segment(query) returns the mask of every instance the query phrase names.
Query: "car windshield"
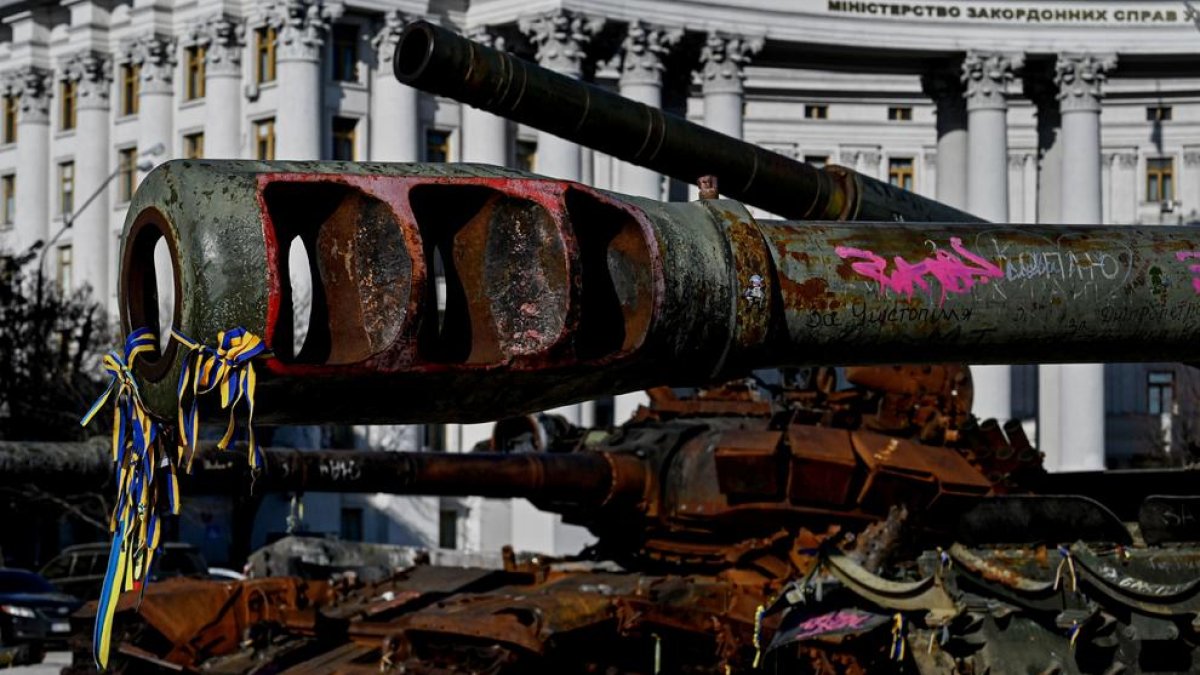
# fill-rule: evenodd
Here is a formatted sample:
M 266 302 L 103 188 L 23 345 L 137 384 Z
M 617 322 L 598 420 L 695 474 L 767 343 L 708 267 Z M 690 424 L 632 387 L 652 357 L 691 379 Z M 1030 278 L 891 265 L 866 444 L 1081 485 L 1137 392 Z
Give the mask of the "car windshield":
M 0 594 L 37 593 L 54 592 L 54 588 L 42 578 L 32 573 L 18 570 L 0 570 Z

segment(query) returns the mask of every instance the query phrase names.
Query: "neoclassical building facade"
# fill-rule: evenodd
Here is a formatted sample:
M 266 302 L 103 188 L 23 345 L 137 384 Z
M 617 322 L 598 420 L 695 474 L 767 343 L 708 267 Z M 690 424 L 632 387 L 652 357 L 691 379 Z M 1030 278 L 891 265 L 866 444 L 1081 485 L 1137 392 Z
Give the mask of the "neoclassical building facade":
M 89 283 L 114 310 L 119 239 L 127 202 L 144 170 L 170 157 L 480 162 L 513 166 L 632 194 L 687 200 L 694 189 L 556 137 L 399 85 L 389 70 L 397 36 L 407 22 L 424 17 L 557 70 L 812 164 L 839 163 L 997 221 L 1169 226 L 1200 219 L 1200 22 L 1185 2 L 1077 0 L 931 0 L 904 2 L 857 0 L 163 0 L 28 0 L 0 3 L 0 244 L 10 252 L 37 250 L 51 275 L 70 288 Z M 981 415 L 1027 419 L 1054 470 L 1080 470 L 1127 464 L 1134 455 L 1179 452 L 1178 402 L 1190 387 L 1187 372 L 1172 364 L 1084 365 L 976 368 L 976 408 Z M 376 540 L 405 539 L 479 550 L 503 545 L 560 552 L 576 549 L 587 537 L 522 503 L 346 497 L 311 519 L 313 528 Z M 466 450 L 489 434 L 487 424 L 431 428 L 360 430 L 359 443 Z M 573 422 L 605 424 L 626 417 L 639 402 L 637 394 L 557 410 Z

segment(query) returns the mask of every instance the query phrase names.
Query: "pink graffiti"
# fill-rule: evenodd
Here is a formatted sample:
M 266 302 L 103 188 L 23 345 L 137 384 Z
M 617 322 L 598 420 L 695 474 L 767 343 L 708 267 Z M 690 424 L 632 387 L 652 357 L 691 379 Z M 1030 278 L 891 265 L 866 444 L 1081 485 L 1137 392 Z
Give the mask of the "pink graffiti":
M 893 257 L 894 271 L 887 273 L 888 261 L 872 251 L 842 246 L 835 247 L 835 251 L 842 259 L 857 258 L 863 261 L 851 263 L 852 269 L 865 277 L 879 282 L 882 289 L 912 297 L 916 289 L 930 291 L 929 283 L 926 277 L 931 276 L 939 282 L 941 289 L 940 305 L 944 303 L 948 293 L 961 294 L 968 292 L 976 283 L 984 284 L 993 278 L 1004 278 L 1004 272 L 996 265 L 964 248 L 960 238 L 950 237 L 950 245 L 953 253 L 939 249 L 930 257 L 912 264 L 899 256 Z
M 1187 268 L 1193 273 L 1192 284 L 1196 293 L 1200 294 L 1200 264 L 1192 264 Z M 1200 252 L 1176 251 L 1176 258 L 1181 262 L 1190 259 L 1200 259 Z
M 800 640 L 813 636 L 838 632 L 859 630 L 872 619 L 872 615 L 856 613 L 849 611 L 838 610 L 830 613 L 810 618 L 798 625 L 792 639 Z

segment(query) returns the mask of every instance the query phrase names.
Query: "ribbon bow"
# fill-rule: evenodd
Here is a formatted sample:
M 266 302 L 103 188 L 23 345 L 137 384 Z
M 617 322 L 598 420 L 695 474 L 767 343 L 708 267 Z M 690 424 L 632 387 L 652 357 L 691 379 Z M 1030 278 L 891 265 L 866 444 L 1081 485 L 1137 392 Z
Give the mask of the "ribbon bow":
M 171 512 L 178 514 L 178 485 L 174 466 L 161 448 L 162 431 L 159 424 L 153 421 L 142 402 L 132 369 L 138 355 L 155 349 L 156 337 L 149 329 L 141 328 L 130 334 L 125 341 L 123 353 L 111 352 L 104 357 L 103 369 L 111 377 L 108 385 L 79 422 L 85 427 L 109 400 L 114 401 L 112 448 L 118 491 L 117 498 L 109 524 L 113 540 L 98 607 L 93 639 L 93 655 L 98 665 L 103 669 L 108 662 L 112 623 L 119 595 L 148 573 L 161 538 L 158 503 L 161 487 L 164 491 Z M 155 483 L 156 468 L 164 468 L 162 482 Z
M 248 457 L 250 467 L 256 471 L 262 464 L 262 454 L 254 435 L 253 422 L 256 375 L 252 360 L 267 351 L 262 339 L 240 327 L 218 333 L 218 345 L 215 349 L 199 343 L 174 329 L 171 336 L 191 351 L 185 358 L 178 385 L 180 442 L 179 457 L 181 462 L 186 449 L 190 449 L 187 466 L 189 473 L 198 443 L 199 414 L 198 409 L 198 398 L 214 390 L 220 391 L 221 408 L 230 410 L 225 435 L 217 442 L 218 450 L 228 449 L 236 428 L 236 409 L 243 400 L 247 409 Z M 190 408 L 185 415 L 184 400 L 190 389 Z

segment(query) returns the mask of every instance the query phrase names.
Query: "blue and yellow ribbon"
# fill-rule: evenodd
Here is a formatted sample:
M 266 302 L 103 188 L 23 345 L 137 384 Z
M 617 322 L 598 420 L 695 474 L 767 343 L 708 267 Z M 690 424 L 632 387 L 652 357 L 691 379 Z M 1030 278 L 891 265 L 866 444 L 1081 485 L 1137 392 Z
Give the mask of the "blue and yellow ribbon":
M 112 452 L 118 492 L 110 523 L 113 540 L 98 607 L 93 639 L 93 655 L 99 667 L 104 668 L 109 658 L 113 617 L 120 594 L 147 575 L 161 539 L 161 523 L 158 510 L 160 488 L 164 490 L 172 513 L 178 513 L 178 489 L 175 466 L 161 446 L 165 433 L 149 414 L 141 398 L 132 370 L 138 356 L 156 349 L 156 336 L 144 327 L 129 334 L 121 353 L 111 352 L 104 357 L 103 367 L 110 379 L 108 385 L 82 418 L 80 423 L 86 426 L 108 402 L 113 402 Z M 159 483 L 155 481 L 156 475 L 164 477 Z
M 247 413 L 248 459 L 251 470 L 258 470 L 262 465 L 262 453 L 254 435 L 253 421 L 256 384 L 257 380 L 253 360 L 267 351 L 262 339 L 240 327 L 218 333 L 218 346 L 214 349 L 195 341 L 175 329 L 171 336 L 191 352 L 185 357 L 178 384 L 179 410 L 178 414 L 180 439 L 179 457 L 188 456 L 187 466 L 189 471 L 198 445 L 199 412 L 198 403 L 200 397 L 214 390 L 219 391 L 221 408 L 230 410 L 225 434 L 216 444 L 221 451 L 227 449 L 233 438 L 236 427 L 236 409 L 243 400 Z M 185 399 L 190 396 L 190 405 L 185 406 Z
M 906 638 L 907 626 L 905 617 L 900 613 L 896 613 L 893 620 L 892 635 L 892 640 L 889 652 L 891 660 L 903 661 L 905 657 L 907 643 Z

